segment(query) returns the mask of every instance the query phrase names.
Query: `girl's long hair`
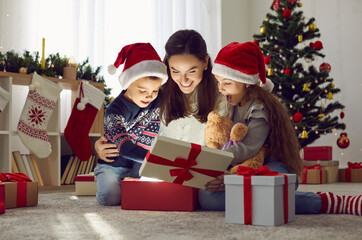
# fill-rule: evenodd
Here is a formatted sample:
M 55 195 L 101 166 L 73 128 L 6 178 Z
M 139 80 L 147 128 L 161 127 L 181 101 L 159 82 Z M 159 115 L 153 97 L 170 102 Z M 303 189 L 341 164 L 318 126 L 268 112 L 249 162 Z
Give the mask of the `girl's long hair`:
M 166 54 L 164 61 L 167 67 L 168 76 L 168 80 L 162 87 L 163 96 L 161 100 L 160 109 L 160 113 L 161 119 L 166 126 L 173 120 L 194 115 L 199 122 L 204 123 L 207 121 L 207 116 L 216 106 L 218 95 L 217 83 L 212 73 L 212 68 L 211 59 L 209 59 L 207 68 L 203 73 L 203 77 L 201 81 L 198 85 L 195 90 L 197 94 L 197 105 L 198 111 L 194 114 L 189 104 L 186 95 L 182 93 L 177 84 L 172 80 L 168 61 L 170 57 L 174 55 L 189 54 L 194 56 L 203 62 L 208 56 L 206 42 L 199 33 L 193 30 L 179 30 L 172 35 L 168 40 L 165 46 Z
M 263 88 L 257 85 L 250 85 L 246 90 L 246 99 L 255 99 L 259 102 L 263 104 L 265 108 L 269 111 L 269 116 L 270 132 L 268 138 L 270 145 L 270 153 L 280 160 L 289 167 L 289 169 L 300 176 L 303 170 L 303 165 L 302 160 L 300 156 L 300 146 L 297 138 L 296 133 L 291 122 L 290 117 L 285 107 L 279 100 L 276 95 L 269 92 Z

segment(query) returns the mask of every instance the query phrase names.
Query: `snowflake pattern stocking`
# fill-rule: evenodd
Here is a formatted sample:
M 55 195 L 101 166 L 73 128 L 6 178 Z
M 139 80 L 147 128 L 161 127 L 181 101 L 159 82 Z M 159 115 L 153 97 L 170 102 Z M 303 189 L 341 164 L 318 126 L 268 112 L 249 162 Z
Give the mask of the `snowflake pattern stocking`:
M 32 83 L 29 87 L 29 92 L 17 127 L 18 135 L 26 147 L 35 155 L 40 158 L 48 157 L 51 152 L 51 147 L 49 138 L 47 132 L 47 128 L 49 120 L 53 112 L 62 88 L 55 83 L 40 76 L 36 73 L 33 73 Z

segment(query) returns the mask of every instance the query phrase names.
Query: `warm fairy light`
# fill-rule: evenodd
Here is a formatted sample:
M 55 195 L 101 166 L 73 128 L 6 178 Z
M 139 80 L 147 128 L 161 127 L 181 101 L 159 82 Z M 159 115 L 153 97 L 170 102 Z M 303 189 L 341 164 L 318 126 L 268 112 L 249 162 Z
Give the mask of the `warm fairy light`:
M 341 155 L 343 156 L 344 154 L 342 151 Z
M 335 136 L 337 136 L 337 133 L 335 133 Z
M 319 133 L 316 129 L 315 134 L 319 134 Z

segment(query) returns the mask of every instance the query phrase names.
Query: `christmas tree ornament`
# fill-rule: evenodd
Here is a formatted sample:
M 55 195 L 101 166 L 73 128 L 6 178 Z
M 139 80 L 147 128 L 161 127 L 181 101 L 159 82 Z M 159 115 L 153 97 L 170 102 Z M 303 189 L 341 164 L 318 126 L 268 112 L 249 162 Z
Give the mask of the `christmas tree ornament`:
M 302 7 L 303 5 L 300 1 L 298 4 L 298 7 Z
M 77 93 L 77 97 L 73 106 L 72 111 L 64 131 L 64 135 L 66 140 L 76 156 L 82 161 L 88 161 L 92 153 L 92 146 L 89 139 L 89 132 L 95 119 L 96 115 L 102 106 L 105 96 L 103 92 L 85 81 L 80 81 Z
M 0 113 L 4 110 L 6 106 L 9 101 L 10 97 L 10 93 L 7 90 L 3 89 L 0 85 Z
M 25 146 L 35 155 L 40 158 L 48 157 L 51 152 L 51 146 L 47 131 L 47 126 L 50 118 L 53 112 L 60 95 L 62 88 L 55 83 L 38 75 L 36 72 L 34 72 L 31 85 L 29 87 L 29 92 L 18 123 L 17 129 L 18 135 Z
M 335 86 L 332 82 L 331 87 L 332 88 L 336 87 Z
M 281 5 L 281 0 L 274 0 L 270 8 L 274 10 L 274 11 L 278 11 L 280 9 Z
M 269 67 L 267 75 L 270 76 L 274 75 L 273 74 L 273 71 L 271 67 L 270 69 Z
M 316 31 L 316 25 L 313 23 L 312 22 L 309 26 L 309 30 L 313 32 Z
M 294 114 L 293 117 L 294 122 L 299 122 L 303 119 L 303 115 L 299 112 L 298 112 Z
M 345 115 L 346 114 L 342 111 L 340 114 L 340 118 L 343 119 Z
M 269 56 L 265 56 L 264 59 L 264 63 L 265 65 L 269 65 L 270 63 L 271 57 Z
M 27 68 L 26 67 L 22 67 L 19 69 L 19 73 L 27 74 Z
M 311 89 L 310 88 L 310 84 L 306 83 L 303 85 L 303 91 L 309 92 Z
M 278 46 L 275 47 L 277 52 L 278 51 L 280 50 L 280 47 Z
M 320 72 L 324 72 L 329 73 L 331 70 L 331 65 L 329 63 L 323 62 L 325 63 L 322 63 L 319 67 Z
M 316 50 L 321 50 L 323 47 L 323 45 L 321 41 L 317 41 L 313 43 L 313 42 L 310 43 L 310 47 Z
M 287 67 L 284 71 L 285 76 L 286 75 L 290 75 L 291 74 L 291 70 L 288 68 Z
M 265 34 L 266 29 L 265 26 L 261 26 L 263 27 L 260 27 L 260 32 L 261 34 Z
M 304 129 L 303 130 L 301 136 L 302 139 L 307 139 L 308 137 L 307 131 Z
M 343 132 L 339 135 L 341 136 L 337 139 L 337 146 L 343 149 L 344 149 L 348 147 L 350 143 L 348 136 L 347 138 L 347 133 Z
M 332 100 L 333 99 L 333 95 L 332 92 L 328 92 L 328 95 L 327 99 Z
M 285 9 L 282 14 L 285 19 L 287 19 L 291 17 L 291 10 L 287 9 Z
M 301 35 L 298 35 L 298 42 L 302 42 L 303 40 L 303 35 L 299 34 Z
M 320 118 L 320 119 L 324 117 L 325 115 L 323 113 L 319 113 L 321 114 L 318 114 L 318 118 Z

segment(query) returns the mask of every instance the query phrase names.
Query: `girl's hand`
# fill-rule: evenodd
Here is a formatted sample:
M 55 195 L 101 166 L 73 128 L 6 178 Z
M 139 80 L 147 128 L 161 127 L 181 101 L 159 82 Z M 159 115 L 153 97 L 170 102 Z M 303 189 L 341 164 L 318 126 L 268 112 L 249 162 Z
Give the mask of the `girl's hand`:
M 94 146 L 97 153 L 100 159 L 107 162 L 113 162 L 116 160 L 108 159 L 110 157 L 118 157 L 119 155 L 119 153 L 117 149 L 117 146 L 114 144 L 107 143 L 107 139 L 103 136 L 101 138 L 96 141 Z
M 224 175 L 226 175 L 230 173 L 226 171 L 223 175 L 221 175 L 214 179 L 208 182 L 205 186 L 207 191 L 225 191 L 224 179 Z

